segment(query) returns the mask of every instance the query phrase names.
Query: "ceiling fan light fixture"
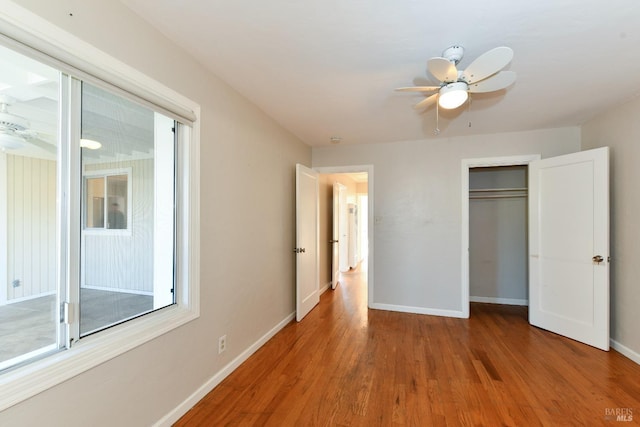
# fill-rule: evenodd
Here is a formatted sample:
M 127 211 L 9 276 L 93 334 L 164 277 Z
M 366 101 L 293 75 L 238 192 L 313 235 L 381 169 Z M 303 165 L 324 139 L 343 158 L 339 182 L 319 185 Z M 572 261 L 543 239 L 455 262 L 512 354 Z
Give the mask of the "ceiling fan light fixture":
M 13 135 L 4 133 L 0 133 L 0 148 L 5 149 L 13 150 L 23 148 L 27 142 L 23 138 Z
M 453 82 L 455 83 L 450 83 L 442 87 L 439 92 L 439 96 L 438 100 L 439 106 L 445 109 L 454 109 L 459 107 L 467 101 L 468 97 L 468 85 L 464 82 Z

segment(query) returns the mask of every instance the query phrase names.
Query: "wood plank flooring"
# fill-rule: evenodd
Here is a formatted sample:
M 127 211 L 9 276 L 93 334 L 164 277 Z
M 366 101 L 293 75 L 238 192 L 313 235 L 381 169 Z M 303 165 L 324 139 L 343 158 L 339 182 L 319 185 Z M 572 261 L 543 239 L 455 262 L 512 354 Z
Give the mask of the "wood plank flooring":
M 334 291 L 329 290 L 322 295 L 320 304 L 300 323 L 292 322 L 266 344 L 177 422 L 176 426 L 558 426 L 640 425 L 640 366 L 614 351 L 604 352 L 528 325 L 526 307 L 472 304 L 470 320 L 367 310 L 363 272 L 343 275 L 343 283 Z M 626 413 L 626 423 L 615 417 Z

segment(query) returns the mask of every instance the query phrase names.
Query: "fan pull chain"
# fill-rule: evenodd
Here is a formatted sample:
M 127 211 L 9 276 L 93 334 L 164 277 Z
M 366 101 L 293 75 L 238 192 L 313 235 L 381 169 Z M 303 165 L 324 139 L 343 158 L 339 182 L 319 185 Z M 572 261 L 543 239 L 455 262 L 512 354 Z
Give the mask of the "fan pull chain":
M 440 134 L 439 123 L 439 96 L 438 94 L 438 98 L 436 101 L 436 127 L 433 132 L 434 135 L 436 136 Z
M 468 116 L 470 116 L 470 110 L 471 100 L 471 96 L 469 93 L 468 100 Z M 471 121 L 471 118 L 469 117 L 468 126 L 470 129 L 472 125 Z

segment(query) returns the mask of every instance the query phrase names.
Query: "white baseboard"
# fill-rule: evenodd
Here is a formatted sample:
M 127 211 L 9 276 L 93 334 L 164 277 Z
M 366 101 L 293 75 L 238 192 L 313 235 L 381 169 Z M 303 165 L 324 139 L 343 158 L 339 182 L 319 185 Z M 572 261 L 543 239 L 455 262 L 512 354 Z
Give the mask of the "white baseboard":
M 23 297 L 16 298 L 5 301 L 5 304 L 11 304 L 18 303 L 38 298 L 52 295 L 56 295 L 56 291 L 48 291 L 50 292 L 46 292 L 27 296 Z
M 295 312 L 288 316 L 274 327 L 238 356 L 224 367 L 208 380 L 185 400 L 179 405 L 155 423 L 154 427 L 169 427 L 173 424 L 198 402 L 203 398 L 238 367 L 269 340 L 287 325 L 291 320 L 295 319 Z
M 516 299 L 502 298 L 488 297 L 470 296 L 469 299 L 470 302 L 488 303 L 495 304 L 513 305 L 524 306 L 528 306 L 528 299 Z
M 444 310 L 440 309 L 435 309 L 420 307 L 405 306 L 385 304 L 373 303 L 369 307 L 373 309 L 401 312 L 407 313 L 420 314 L 440 316 L 446 317 L 465 318 L 463 311 Z
M 319 289 L 319 295 L 321 295 L 326 291 L 331 288 L 331 281 L 329 282 Z
M 616 341 L 610 338 L 610 345 L 612 348 L 631 360 L 640 365 L 640 353 L 636 352 Z
M 130 289 L 119 288 L 103 287 L 99 286 L 83 285 L 81 289 L 97 290 L 101 291 L 116 292 L 123 293 L 140 295 L 149 296 L 153 296 L 153 292 L 151 291 L 132 290 Z

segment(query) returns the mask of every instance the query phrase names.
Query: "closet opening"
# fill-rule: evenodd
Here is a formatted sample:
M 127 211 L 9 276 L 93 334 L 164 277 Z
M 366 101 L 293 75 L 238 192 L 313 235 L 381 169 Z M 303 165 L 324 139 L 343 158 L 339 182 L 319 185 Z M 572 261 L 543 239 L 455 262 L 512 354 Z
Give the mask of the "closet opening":
M 528 276 L 528 164 L 503 166 L 473 167 L 468 168 L 468 203 L 469 249 L 468 253 L 469 271 L 469 301 L 473 302 L 508 305 L 527 306 L 529 293 Z

